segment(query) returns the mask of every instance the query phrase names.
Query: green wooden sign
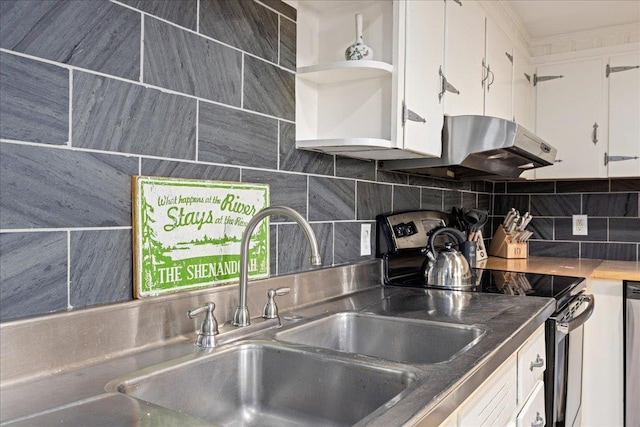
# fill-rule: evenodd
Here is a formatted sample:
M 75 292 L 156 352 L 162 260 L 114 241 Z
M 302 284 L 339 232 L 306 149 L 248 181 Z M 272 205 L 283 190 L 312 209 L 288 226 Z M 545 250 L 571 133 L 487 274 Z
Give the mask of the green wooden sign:
M 134 248 L 134 294 L 136 298 L 222 284 L 237 280 L 239 276 L 240 250 L 241 237 L 249 220 L 260 210 L 269 204 L 269 185 L 142 176 L 134 176 L 132 180 Z M 266 218 L 256 229 L 250 241 L 248 277 L 254 279 L 269 277 L 269 222 Z

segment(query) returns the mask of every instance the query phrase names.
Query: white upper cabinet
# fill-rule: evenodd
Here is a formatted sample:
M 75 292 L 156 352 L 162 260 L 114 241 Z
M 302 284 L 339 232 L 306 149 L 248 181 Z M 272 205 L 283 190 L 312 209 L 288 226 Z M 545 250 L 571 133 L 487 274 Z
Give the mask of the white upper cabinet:
M 303 1 L 298 2 L 298 66 L 296 78 L 296 148 L 311 150 L 357 158 L 379 160 L 441 156 L 442 107 L 438 101 L 440 78 L 434 61 L 440 64 L 443 56 L 444 8 L 439 2 L 387 1 Z M 355 14 L 363 14 L 363 42 L 374 50 L 373 60 L 347 61 L 344 57 L 345 49 L 356 41 Z
M 536 179 L 557 178 L 589 178 L 606 177 L 606 169 L 603 160 L 607 145 L 606 115 L 605 108 L 606 99 L 604 95 L 602 73 L 604 66 L 602 59 L 592 59 L 553 65 L 538 66 L 534 80 L 536 88 L 536 134 L 558 150 L 556 164 L 538 169 L 535 174 Z
M 608 163 L 608 176 L 613 177 L 640 177 L 640 69 L 636 68 L 640 63 L 640 51 L 632 54 L 610 58 L 608 79 L 609 89 L 609 149 L 607 154 L 611 159 Z
M 514 81 L 513 76 L 513 45 L 509 38 L 493 19 L 487 17 L 486 28 L 486 78 L 484 83 L 485 89 L 485 105 L 484 114 L 488 116 L 498 117 L 513 121 L 513 85 Z
M 447 80 L 460 94 L 447 92 L 444 97 L 444 113 L 451 116 L 462 115 L 482 115 L 484 111 L 484 90 L 483 81 L 486 75 L 483 63 L 485 52 L 485 15 L 484 11 L 478 2 L 472 0 L 446 1 L 445 63 L 443 70 Z
M 439 157 L 441 153 L 441 135 L 443 123 L 443 106 L 438 98 L 441 90 L 441 83 L 439 71 L 444 59 L 444 47 L 445 5 L 444 1 L 408 1 L 402 4 L 406 7 L 405 14 L 405 26 L 404 101 L 407 109 L 405 113 L 404 134 L 398 138 L 404 137 L 404 148 L 413 151 Z M 421 118 L 427 121 L 422 123 Z
M 513 120 L 529 130 L 534 132 L 533 107 L 533 86 L 532 81 L 534 72 L 533 68 L 525 56 L 520 53 L 518 49 L 514 49 L 513 78 Z

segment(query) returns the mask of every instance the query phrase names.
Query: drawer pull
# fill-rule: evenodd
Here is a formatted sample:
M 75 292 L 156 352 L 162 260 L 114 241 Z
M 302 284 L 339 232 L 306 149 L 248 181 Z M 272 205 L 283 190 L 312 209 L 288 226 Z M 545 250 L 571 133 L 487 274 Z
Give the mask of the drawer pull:
M 530 367 L 530 371 L 533 371 L 534 368 L 536 368 L 544 366 L 544 359 L 538 354 L 535 361 L 531 362 Z
M 544 421 L 545 421 L 543 417 L 540 414 L 540 412 L 537 412 L 535 421 L 531 423 L 531 427 L 543 427 L 545 423 Z

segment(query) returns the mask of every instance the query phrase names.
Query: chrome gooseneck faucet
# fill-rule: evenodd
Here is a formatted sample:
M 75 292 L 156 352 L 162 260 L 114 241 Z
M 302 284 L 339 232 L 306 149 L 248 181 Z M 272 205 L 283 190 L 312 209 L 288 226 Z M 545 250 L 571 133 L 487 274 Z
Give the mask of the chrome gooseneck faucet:
M 240 327 L 248 326 L 250 323 L 250 317 L 247 305 L 248 260 L 250 238 L 254 230 L 263 219 L 270 215 L 283 215 L 296 222 L 303 230 L 306 236 L 312 251 L 310 262 L 312 266 L 321 266 L 322 262 L 316 237 L 309 223 L 296 211 L 291 208 L 283 206 L 272 206 L 260 210 L 248 223 L 242 237 L 240 253 L 239 290 L 239 304 L 234 314 L 233 325 Z

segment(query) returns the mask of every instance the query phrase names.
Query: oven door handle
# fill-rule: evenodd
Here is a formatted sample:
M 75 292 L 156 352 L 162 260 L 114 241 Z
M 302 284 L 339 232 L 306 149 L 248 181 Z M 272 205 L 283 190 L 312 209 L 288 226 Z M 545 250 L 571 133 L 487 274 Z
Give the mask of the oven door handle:
M 587 300 L 587 308 L 581 313 L 577 316 L 567 321 L 559 321 L 557 324 L 557 330 L 562 333 L 567 334 L 583 325 L 591 316 L 594 310 L 595 304 L 595 297 L 591 294 L 584 294 L 579 297 L 582 304 L 584 304 Z

